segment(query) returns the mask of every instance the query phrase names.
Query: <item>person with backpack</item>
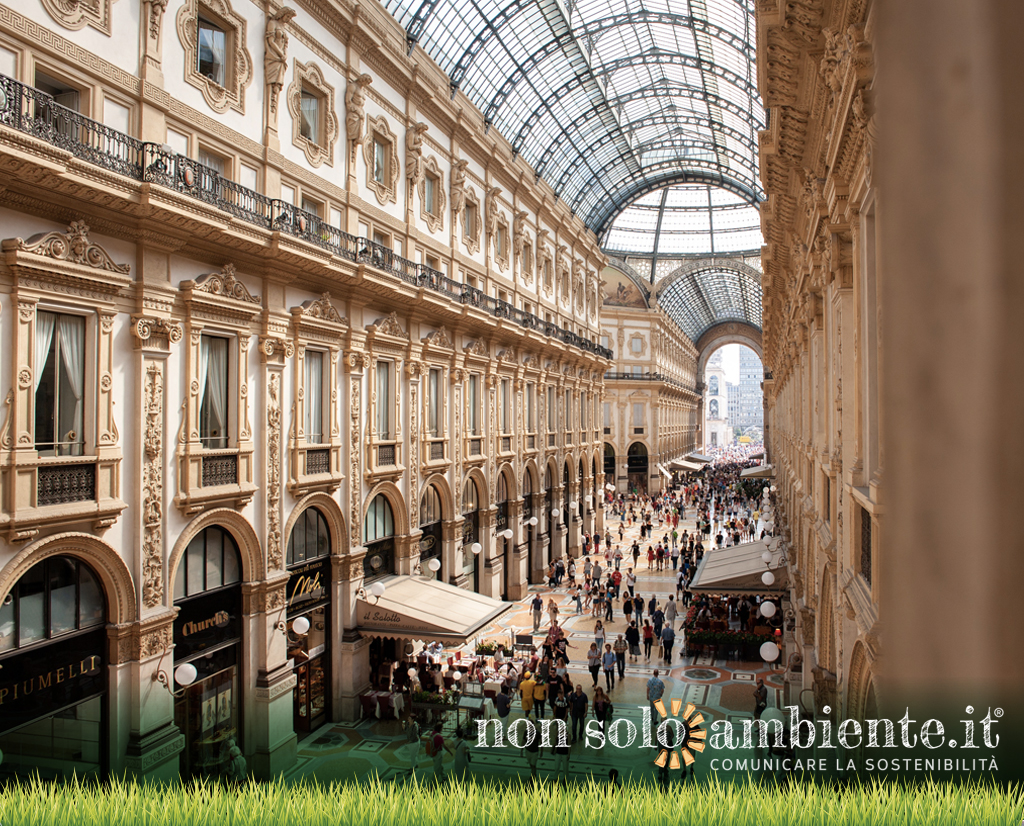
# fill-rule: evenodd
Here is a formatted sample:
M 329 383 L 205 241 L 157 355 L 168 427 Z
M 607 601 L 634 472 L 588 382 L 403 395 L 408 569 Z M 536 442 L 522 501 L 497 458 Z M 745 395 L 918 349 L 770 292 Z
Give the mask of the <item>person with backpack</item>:
M 406 727 L 407 747 L 408 752 L 407 757 L 409 761 L 409 777 L 413 776 L 418 765 L 421 743 L 421 734 L 419 724 L 414 716 L 410 718 Z

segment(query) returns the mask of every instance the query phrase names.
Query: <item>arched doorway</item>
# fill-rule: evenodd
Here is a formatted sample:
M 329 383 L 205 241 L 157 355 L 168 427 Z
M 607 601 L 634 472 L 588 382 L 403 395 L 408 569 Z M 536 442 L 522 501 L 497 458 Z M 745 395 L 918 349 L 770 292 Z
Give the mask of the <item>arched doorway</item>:
M 606 483 L 616 484 L 616 455 L 615 450 L 612 444 L 606 442 L 604 445 L 604 471 Z
M 472 577 L 474 591 L 480 593 L 480 565 L 478 557 L 480 551 L 479 534 L 479 494 L 475 479 L 470 478 L 465 481 L 462 499 L 463 533 L 462 538 L 463 562 L 463 573 L 467 578 Z
M 627 463 L 628 485 L 629 491 L 633 493 L 647 494 L 649 473 L 647 448 L 643 443 L 635 442 L 629 446 L 627 453 Z
M 498 542 L 502 542 L 503 574 L 503 582 L 502 599 L 507 600 L 511 589 L 512 547 L 512 540 L 501 536 L 509 527 L 508 498 L 508 486 L 505 472 L 501 472 L 498 476 L 496 491 L 496 503 L 495 534 Z
M 293 661 L 296 684 L 294 691 L 294 729 L 300 736 L 313 730 L 330 716 L 330 679 L 331 671 L 330 630 L 332 620 L 330 606 L 331 584 L 331 535 L 325 515 L 315 507 L 307 507 L 298 517 L 289 536 L 286 563 L 289 576 L 287 611 L 287 657 Z M 305 632 L 299 634 L 294 625 L 300 617 L 304 618 Z
M 364 584 L 394 573 L 395 555 L 395 540 L 394 519 L 391 504 L 387 497 L 382 493 L 376 495 L 368 507 L 364 522 L 364 544 L 366 552 L 363 562 Z
M 442 523 L 443 515 L 440 496 L 435 485 L 428 485 L 423 494 L 420 505 L 420 524 L 421 536 L 419 542 L 420 561 L 424 572 L 430 570 L 424 566 L 428 561 L 436 558 L 443 562 L 442 555 Z M 445 578 L 443 570 L 439 569 L 437 576 L 442 582 Z
M 568 555 L 570 532 L 572 525 L 570 510 L 570 487 L 571 473 L 569 460 L 566 460 L 563 469 L 562 521 L 566 528 L 564 555 Z
M 2 776 L 26 777 L 37 772 L 46 780 L 69 780 L 73 771 L 78 777 L 102 781 L 109 769 L 107 758 L 107 734 L 109 727 L 107 661 L 107 603 L 99 576 L 87 563 L 70 556 L 52 556 L 31 567 L 14 585 L 0 607 L 0 746 L 3 755 Z
M 174 623 L 174 671 L 187 662 L 196 669 L 196 677 L 176 698 L 174 707 L 175 723 L 185 736 L 185 747 L 181 754 L 180 774 L 183 778 L 216 777 L 227 771 L 232 747 L 240 745 L 242 699 L 240 673 L 242 666 L 242 567 L 239 549 L 232 533 L 213 524 L 197 533 L 188 544 L 178 563 L 174 583 L 174 602 L 179 611 Z
M 546 533 L 544 538 L 548 551 L 546 561 L 542 556 L 540 569 L 546 570 L 547 562 L 553 559 L 555 554 L 554 543 L 555 531 L 557 527 L 558 511 L 555 501 L 554 482 L 555 474 L 550 463 L 545 470 L 545 504 L 543 517 Z M 542 579 L 545 574 L 541 573 Z

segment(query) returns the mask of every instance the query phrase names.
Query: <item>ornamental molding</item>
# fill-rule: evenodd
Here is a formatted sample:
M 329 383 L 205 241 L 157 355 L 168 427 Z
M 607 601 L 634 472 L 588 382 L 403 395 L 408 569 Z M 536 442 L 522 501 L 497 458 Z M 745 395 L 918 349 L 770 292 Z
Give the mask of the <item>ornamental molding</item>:
M 230 298 L 259 307 L 261 306 L 261 300 L 259 296 L 253 296 L 245 285 L 237 279 L 234 264 L 226 264 L 220 272 L 207 274 L 202 276 L 194 282 L 184 282 L 190 284 L 193 291 Z
M 367 187 L 372 190 L 380 204 L 397 203 L 397 185 L 400 175 L 400 164 L 397 151 L 397 136 L 392 133 L 384 116 L 376 117 L 372 115 L 366 115 L 367 133 L 363 145 L 363 154 L 367 171 Z M 378 181 L 374 175 L 375 157 L 375 139 L 385 146 L 386 162 L 384 172 L 385 181 Z
M 421 339 L 422 343 L 431 347 L 437 348 L 454 350 L 454 344 L 449 336 L 445 327 L 441 326 L 438 330 L 432 332 L 425 337 Z
M 150 362 L 146 370 L 144 390 L 144 410 L 145 420 L 142 485 L 143 499 L 143 529 L 142 552 L 143 581 L 142 588 L 143 603 L 146 608 L 154 608 L 162 603 L 164 595 L 163 568 L 164 551 L 163 532 L 163 448 L 162 439 L 164 427 L 163 414 L 164 380 L 162 363 Z
M 432 232 L 438 232 L 443 230 L 446 205 L 444 178 L 444 173 L 435 157 L 431 155 L 424 160 L 420 160 L 418 177 L 415 181 L 415 186 L 418 190 L 420 201 L 420 216 Z M 435 213 L 428 212 L 425 194 L 427 176 L 433 177 L 436 181 L 434 189 L 435 207 Z
M 166 318 L 141 315 L 132 315 L 132 333 L 135 339 L 137 348 L 157 348 L 168 350 L 171 345 L 179 343 L 183 337 L 182 324 Z
M 365 329 L 372 336 L 383 335 L 398 339 L 409 340 L 409 335 L 402 327 L 396 312 L 392 311 L 389 315 L 379 319 Z
M 47 12 L 58 24 L 67 29 L 75 31 L 90 26 L 108 36 L 112 35 L 111 14 L 111 7 L 113 0 L 42 0 L 42 5 Z M 165 6 L 167 0 L 163 0 Z
M 288 110 L 292 118 L 292 141 L 295 146 L 301 149 L 310 165 L 316 168 L 324 165 L 333 166 L 335 147 L 339 132 L 338 118 L 335 113 L 335 89 L 326 81 L 320 68 L 314 63 L 304 64 L 294 59 L 293 80 L 288 89 L 286 97 Z M 301 134 L 301 101 L 304 86 L 313 91 L 321 102 L 317 127 L 319 131 L 316 142 Z
M 485 358 L 489 356 L 488 348 L 485 342 L 482 339 L 478 339 L 466 345 L 463 349 L 466 354 Z
M 223 113 L 230 109 L 245 114 L 244 99 L 245 89 L 253 80 L 253 62 L 247 47 L 247 24 L 245 18 L 233 10 L 227 0 L 185 0 L 176 16 L 176 26 L 179 39 L 185 52 L 184 69 L 184 80 L 201 92 L 208 105 L 216 112 Z M 215 17 L 229 30 L 228 45 L 231 52 L 225 71 L 226 86 L 222 86 L 214 80 L 198 73 L 198 28 L 196 23 L 201 10 Z
M 5 253 L 20 252 L 91 269 L 106 271 L 118 275 L 129 275 L 131 265 L 115 263 L 108 252 L 100 245 L 89 240 L 89 228 L 85 221 L 72 221 L 67 230 L 36 234 L 25 240 L 18 238 L 5 239 L 2 244 L 2 248 Z M 7 262 L 12 263 L 10 255 Z
M 239 326 L 248 326 L 261 311 L 261 300 L 259 296 L 253 296 L 241 281 L 236 278 L 234 265 L 228 264 L 219 272 L 206 274 L 195 280 L 183 281 L 180 286 L 191 318 L 224 323 Z

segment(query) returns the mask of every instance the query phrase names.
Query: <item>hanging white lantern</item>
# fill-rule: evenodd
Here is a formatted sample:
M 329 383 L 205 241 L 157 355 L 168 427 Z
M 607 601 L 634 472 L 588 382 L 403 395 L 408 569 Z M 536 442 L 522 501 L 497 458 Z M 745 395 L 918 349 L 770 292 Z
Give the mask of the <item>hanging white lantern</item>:
M 534 516 L 527 520 L 527 524 L 533 527 L 537 526 L 538 525 L 538 521 L 537 517 Z
M 771 586 L 775 581 L 775 576 L 771 571 L 767 571 L 763 573 L 761 579 L 764 585 Z
M 455 669 L 452 674 L 452 679 L 456 682 L 460 682 L 463 678 L 463 673 L 459 670 Z
M 196 667 L 190 663 L 185 663 L 177 667 L 174 673 L 175 680 L 178 685 L 185 686 L 191 685 L 195 680 L 198 673 Z
M 439 560 L 433 557 L 427 564 L 427 566 L 431 571 L 436 573 L 441 567 L 441 564 Z
M 507 540 L 511 539 L 514 535 L 512 529 L 506 529 L 501 533 L 501 537 Z
M 762 553 L 761 558 L 764 563 L 769 564 L 772 560 L 772 553 L 766 550 L 766 551 Z
M 471 552 L 475 555 L 477 555 L 482 552 L 482 547 L 480 543 L 473 543 L 470 548 Z
M 416 679 L 418 673 L 416 668 L 409 668 L 407 672 L 408 676 L 412 679 Z
M 775 602 L 767 601 L 760 604 L 760 614 L 766 618 L 770 618 L 776 614 L 776 607 L 774 603 Z
M 769 641 L 762 644 L 760 648 L 760 654 L 763 660 L 770 662 L 774 662 L 779 656 L 779 651 L 778 646 L 773 642 Z
M 309 631 L 310 625 L 309 619 L 304 616 L 300 616 L 292 622 L 292 631 L 299 636 L 303 636 Z
M 386 587 L 382 582 L 376 582 L 371 585 L 370 593 L 378 598 L 384 594 Z
M 551 511 L 551 516 L 556 518 L 559 514 L 559 509 L 555 508 L 554 507 Z

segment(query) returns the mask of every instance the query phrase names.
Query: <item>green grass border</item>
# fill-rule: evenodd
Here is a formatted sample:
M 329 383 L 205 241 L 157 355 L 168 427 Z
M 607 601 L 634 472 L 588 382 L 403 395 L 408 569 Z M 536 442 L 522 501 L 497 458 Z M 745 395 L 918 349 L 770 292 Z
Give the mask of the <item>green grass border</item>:
M 268 826 L 282 824 L 301 826 L 524 826 L 780 826 L 905 826 L 1020 826 L 1024 804 L 1021 786 L 972 781 L 958 784 L 929 781 L 914 783 L 888 781 L 844 786 L 795 782 L 784 786 L 753 782 L 724 782 L 712 780 L 679 784 L 664 792 L 650 784 L 627 784 L 617 791 L 595 781 L 563 786 L 553 782 L 451 783 L 435 786 L 430 782 L 387 783 L 376 780 L 364 783 L 250 783 L 236 788 L 203 782 L 191 786 L 142 784 L 117 779 L 104 786 L 75 783 L 59 785 L 35 781 L 9 784 L 0 791 L 0 826 L 179 826 Z

